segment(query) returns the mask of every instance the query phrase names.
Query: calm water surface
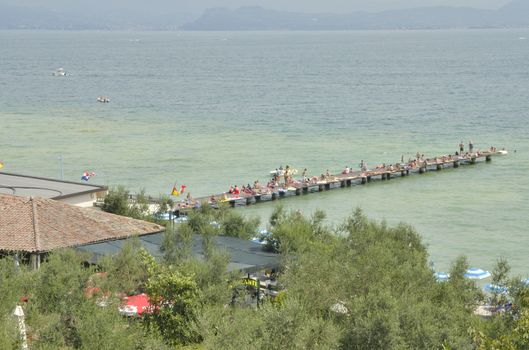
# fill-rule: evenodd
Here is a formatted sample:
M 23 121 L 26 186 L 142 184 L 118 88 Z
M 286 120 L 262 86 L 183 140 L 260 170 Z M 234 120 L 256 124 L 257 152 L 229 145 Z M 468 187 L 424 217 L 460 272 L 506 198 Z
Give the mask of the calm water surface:
M 413 224 L 423 236 L 437 270 L 446 270 L 455 257 L 464 253 L 474 266 L 491 269 L 498 257 L 507 257 L 516 273 L 529 276 L 529 69 L 529 46 L 529 30 L 478 30 L 474 31 L 396 31 L 307 33 L 257 32 L 244 33 L 72 32 L 0 32 L 0 158 L 5 164 L 4 171 L 53 177 L 59 177 L 58 154 L 63 154 L 65 179 L 78 180 L 85 169 L 98 173 L 93 183 L 112 185 L 122 184 L 135 191 L 142 187 L 151 194 L 169 193 L 175 181 L 186 184 L 195 197 L 225 191 L 230 184 L 265 181 L 269 171 L 285 163 L 317 175 L 328 169 L 337 172 L 347 165 L 356 166 L 362 159 L 371 164 L 397 161 L 403 154 L 407 159 L 418 151 L 427 155 L 453 153 L 460 140 L 473 140 L 477 148 L 505 147 L 511 151 L 508 157 L 494 159 L 492 163 L 286 200 L 286 207 L 309 213 L 319 208 L 327 212 L 330 224 L 338 224 L 357 207 L 362 207 L 370 217 Z M 249 215 L 268 216 L 274 204 L 265 204 L 240 210 Z M 55 78 L 51 73 L 61 66 L 71 75 Z M 100 95 L 110 96 L 111 104 L 101 104 L 95 100 Z

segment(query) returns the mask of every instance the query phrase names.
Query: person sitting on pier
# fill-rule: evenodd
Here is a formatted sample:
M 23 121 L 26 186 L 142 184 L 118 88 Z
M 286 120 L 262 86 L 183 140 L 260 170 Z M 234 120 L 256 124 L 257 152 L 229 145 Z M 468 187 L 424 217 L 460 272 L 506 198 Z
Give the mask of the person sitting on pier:
M 240 190 L 238 186 L 236 184 L 233 190 L 232 194 L 237 195 L 239 195 L 241 191 Z
M 228 193 L 233 194 L 234 189 L 233 186 L 230 186 Z
M 350 173 L 350 169 L 347 165 L 342 173 L 343 174 L 349 174 Z

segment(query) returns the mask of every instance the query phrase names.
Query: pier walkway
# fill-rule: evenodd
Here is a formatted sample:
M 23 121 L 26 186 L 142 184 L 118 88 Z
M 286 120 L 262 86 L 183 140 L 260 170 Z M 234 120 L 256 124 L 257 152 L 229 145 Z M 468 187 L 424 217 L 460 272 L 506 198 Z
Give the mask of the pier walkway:
M 184 201 L 176 203 L 175 210 L 182 214 L 205 203 L 215 206 L 221 203 L 226 203 L 233 207 L 246 206 L 296 196 L 300 196 L 319 192 L 365 184 L 375 181 L 389 181 L 395 178 L 404 177 L 416 174 L 422 174 L 433 171 L 440 171 L 447 168 L 458 168 L 463 165 L 470 165 L 479 162 L 490 162 L 493 157 L 507 154 L 505 150 L 499 151 L 493 150 L 488 151 L 468 153 L 457 155 L 441 156 L 427 159 L 419 158 L 407 163 L 398 163 L 386 166 L 379 166 L 374 169 L 365 169 L 365 171 L 353 171 L 346 173 L 294 180 L 287 183 L 279 183 L 273 186 L 264 185 L 252 189 L 250 193 L 243 193 L 237 194 L 224 193 L 208 197 L 197 198 L 190 201 Z

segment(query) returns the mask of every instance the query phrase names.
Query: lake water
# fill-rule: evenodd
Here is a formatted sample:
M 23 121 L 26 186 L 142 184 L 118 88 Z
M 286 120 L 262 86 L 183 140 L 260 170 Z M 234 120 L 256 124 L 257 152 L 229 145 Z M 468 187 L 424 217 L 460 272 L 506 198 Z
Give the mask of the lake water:
M 338 224 L 358 206 L 373 218 L 413 224 L 423 236 L 437 270 L 445 270 L 458 255 L 466 255 L 473 266 L 491 269 L 498 257 L 507 257 L 516 273 L 529 276 L 529 39 L 529 30 L 464 30 L 460 31 L 413 31 L 193 33 L 189 32 L 60 32 L 0 31 L 0 158 L 5 164 L 3 171 L 56 178 L 60 174 L 58 156 L 62 153 L 65 179 L 78 181 L 84 169 L 98 173 L 90 182 L 109 185 L 123 184 L 133 191 L 143 187 L 150 195 L 169 194 L 174 183 L 185 184 L 195 197 L 228 190 L 229 185 L 266 181 L 269 171 L 281 165 L 309 169 L 310 175 L 340 171 L 347 165 L 357 166 L 362 159 L 371 165 L 411 157 L 418 151 L 427 155 L 454 153 L 460 141 L 473 140 L 476 148 L 506 147 L 510 156 L 494 159 L 492 163 L 322 193 L 282 201 L 288 208 L 299 209 L 308 214 L 319 208 L 327 212 L 329 224 Z M 245 214 L 267 217 L 274 203 L 239 209 Z M 51 74 L 62 66 L 69 75 L 57 78 Z M 100 95 L 110 96 L 111 102 L 103 105 L 95 100 Z

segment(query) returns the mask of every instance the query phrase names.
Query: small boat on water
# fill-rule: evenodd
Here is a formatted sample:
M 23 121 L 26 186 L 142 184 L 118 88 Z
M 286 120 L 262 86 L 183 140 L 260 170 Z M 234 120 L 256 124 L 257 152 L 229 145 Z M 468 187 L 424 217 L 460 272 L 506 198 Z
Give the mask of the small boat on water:
M 110 99 L 108 97 L 104 96 L 99 96 L 97 99 L 97 101 L 102 103 L 106 103 L 110 102 Z
M 66 76 L 66 74 L 65 70 L 61 67 L 62 68 L 59 68 L 51 75 L 56 76 Z

